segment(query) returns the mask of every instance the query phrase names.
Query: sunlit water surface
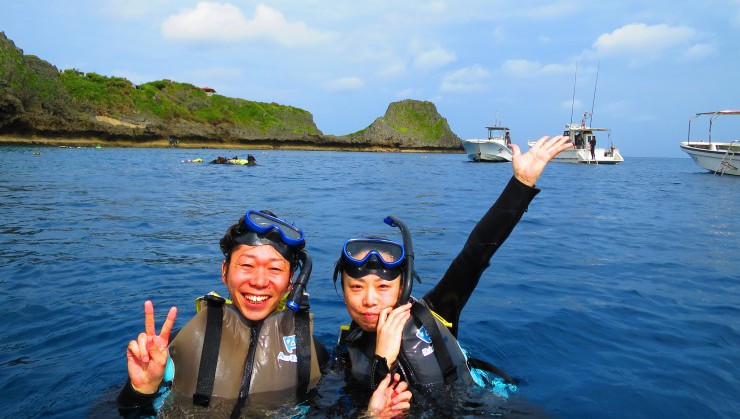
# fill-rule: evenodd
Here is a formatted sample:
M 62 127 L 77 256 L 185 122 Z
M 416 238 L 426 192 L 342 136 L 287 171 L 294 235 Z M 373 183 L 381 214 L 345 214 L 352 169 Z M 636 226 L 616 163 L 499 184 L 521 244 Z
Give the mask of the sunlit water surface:
M 194 314 L 194 298 L 211 290 L 226 293 L 219 279 L 221 234 L 248 208 L 269 209 L 304 228 L 315 264 L 309 288 L 318 337 L 331 349 L 347 313 L 330 280 L 342 243 L 350 236 L 372 234 L 399 237 L 381 221 L 388 214 L 398 215 L 412 230 L 419 272 L 424 282 L 413 293 L 419 297 L 436 283 L 463 244 L 470 230 L 499 194 L 511 175 L 511 165 L 466 163 L 465 155 L 169 149 L 76 149 L 0 147 L 0 316 L 4 320 L 0 354 L 0 412 L 7 417 L 115 417 L 114 397 L 126 378 L 125 346 L 143 327 L 142 302 L 153 299 L 160 324 L 168 306 L 179 306 L 179 326 Z M 689 159 L 628 158 L 624 164 L 610 167 L 551 164 L 537 185 L 542 189 L 516 229 L 494 258 L 462 315 L 459 340 L 472 354 L 505 369 L 524 382 L 509 401 L 473 391 L 456 401 L 455 416 L 514 415 L 520 408 L 556 417 L 644 418 L 667 417 L 730 418 L 740 412 L 740 236 L 740 179 L 706 174 Z M 357 410 L 336 411 L 336 401 L 346 396 L 340 376 L 325 377 L 313 415 L 355 415 Z M 254 153 L 260 166 L 252 167 L 182 163 L 199 156 L 207 161 L 219 155 L 244 157 Z M 436 417 L 433 409 L 427 405 L 415 408 L 414 415 Z

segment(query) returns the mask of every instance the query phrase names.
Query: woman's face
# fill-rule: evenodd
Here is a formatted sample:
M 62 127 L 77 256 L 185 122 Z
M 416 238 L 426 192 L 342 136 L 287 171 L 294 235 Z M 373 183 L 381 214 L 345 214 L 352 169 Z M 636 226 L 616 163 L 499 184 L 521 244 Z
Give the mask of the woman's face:
M 366 275 L 360 278 L 354 278 L 342 272 L 344 299 L 349 315 L 364 331 L 375 332 L 377 327 L 379 313 L 385 308 L 396 306 L 401 290 L 401 275 L 392 280 L 386 280 L 374 274 Z
M 291 282 L 290 263 L 270 245 L 251 246 L 247 245 L 240 245 L 233 250 L 229 263 L 224 260 L 222 264 L 222 280 L 230 293 L 233 303 L 246 318 L 253 321 L 259 321 L 264 319 L 276 309 L 283 295 L 287 292 Z

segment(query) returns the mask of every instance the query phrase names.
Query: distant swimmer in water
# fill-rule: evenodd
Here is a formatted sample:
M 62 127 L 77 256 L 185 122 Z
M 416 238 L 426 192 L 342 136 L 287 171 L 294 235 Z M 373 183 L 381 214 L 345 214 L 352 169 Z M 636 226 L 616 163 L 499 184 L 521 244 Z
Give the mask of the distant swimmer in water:
M 252 166 L 257 165 L 257 164 L 256 160 L 254 156 L 250 154 L 248 154 L 247 160 L 247 164 L 248 166 Z
M 228 163 L 228 159 L 224 157 L 218 156 L 213 160 L 208 163 L 213 164 L 226 164 Z
M 425 391 L 458 383 L 469 386 L 475 384 L 485 387 L 487 383 L 501 389 L 498 393 L 506 397 L 507 386 L 517 383 L 509 375 L 487 362 L 466 357 L 457 342 L 460 315 L 493 255 L 510 234 L 539 190 L 534 185 L 550 160 L 571 145 L 567 136 L 543 137 L 524 155 L 517 146 L 513 144 L 513 176 L 497 200 L 470 233 L 466 243 L 438 284 L 418 300 L 410 296 L 416 274 L 410 232 L 399 219 L 389 216 L 385 222 L 401 230 L 404 243 L 378 238 L 354 238 L 345 242 L 335 267 L 334 282 L 339 280 L 347 310 L 352 320 L 351 325 L 341 327 L 337 350 L 338 368 L 345 368 L 349 379 L 372 391 L 388 373 L 398 373 L 414 390 Z M 487 371 L 504 380 L 494 383 Z

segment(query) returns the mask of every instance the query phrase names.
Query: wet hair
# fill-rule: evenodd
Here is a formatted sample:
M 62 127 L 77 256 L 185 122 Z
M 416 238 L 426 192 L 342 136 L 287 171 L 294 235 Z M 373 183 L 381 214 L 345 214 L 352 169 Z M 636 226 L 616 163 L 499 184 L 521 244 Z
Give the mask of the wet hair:
M 230 226 L 226 231 L 224 235 L 220 240 L 220 248 L 225 258 L 226 264 L 229 265 L 232 253 L 240 244 L 236 239 L 241 236 L 250 231 L 246 226 L 244 216 L 242 216 L 237 223 Z M 287 259 L 290 264 L 290 271 L 293 272 L 297 266 L 298 260 L 298 252 L 294 252 L 293 257 Z M 268 210 L 260 210 L 259 212 L 278 218 L 274 213 Z

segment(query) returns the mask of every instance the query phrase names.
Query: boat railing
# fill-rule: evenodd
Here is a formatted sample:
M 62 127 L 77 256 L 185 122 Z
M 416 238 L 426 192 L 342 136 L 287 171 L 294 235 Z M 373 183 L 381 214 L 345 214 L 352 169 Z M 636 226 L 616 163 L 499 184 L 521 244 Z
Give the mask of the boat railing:
M 740 141 L 732 141 L 728 146 L 726 151 L 715 174 L 723 175 L 728 170 L 737 170 L 737 162 L 735 158 L 736 154 L 740 153 Z

